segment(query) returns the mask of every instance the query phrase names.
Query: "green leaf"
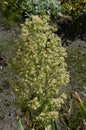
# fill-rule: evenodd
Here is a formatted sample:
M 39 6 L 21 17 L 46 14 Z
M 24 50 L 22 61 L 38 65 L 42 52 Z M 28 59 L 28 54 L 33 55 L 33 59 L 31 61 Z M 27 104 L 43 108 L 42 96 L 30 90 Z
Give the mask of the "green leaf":
M 8 2 L 4 1 L 3 4 L 8 5 Z
M 86 3 L 86 0 L 81 1 L 84 3 Z
M 51 129 L 54 130 L 58 130 L 55 120 L 52 119 L 51 122 Z
M 71 130 L 71 128 L 67 127 L 67 130 Z
M 24 130 L 24 128 L 20 119 L 18 119 L 18 129 L 20 130 Z
M 86 109 L 83 104 L 79 104 L 79 106 L 80 108 L 84 119 L 86 120 Z
M 81 110 L 83 118 L 86 120 L 86 108 L 84 106 L 83 102 L 80 97 L 78 93 L 76 92 L 72 92 L 72 97 L 74 97 L 77 102 L 77 103 Z

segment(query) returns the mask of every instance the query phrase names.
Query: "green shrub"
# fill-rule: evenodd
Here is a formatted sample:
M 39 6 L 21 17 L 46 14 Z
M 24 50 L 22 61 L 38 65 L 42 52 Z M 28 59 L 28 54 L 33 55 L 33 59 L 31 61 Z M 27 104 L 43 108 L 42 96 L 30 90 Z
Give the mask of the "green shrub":
M 86 0 L 68 0 L 65 2 L 64 3 L 62 6 L 62 11 L 63 13 L 68 15 L 72 17 L 72 18 L 76 18 L 83 14 L 86 14 Z
M 11 1 L 7 0 L 1 0 L 0 3 L 1 12 L 0 13 L 6 18 L 8 19 L 6 20 L 13 21 L 19 20 L 21 12 L 21 9 L 17 6 L 19 6 L 17 2 L 17 0 L 9 0 Z
M 25 13 L 26 17 L 30 17 L 32 15 L 48 15 L 53 19 L 57 18 L 60 14 L 61 10 L 60 1 L 54 0 L 23 0 L 21 3 L 21 8 L 24 13 Z
M 16 55 L 11 61 L 9 66 L 12 71 L 15 75 L 17 77 L 14 77 L 11 83 L 15 93 L 17 96 L 18 100 L 18 104 L 20 107 L 22 111 L 27 118 L 29 127 L 32 128 L 32 126 L 37 128 L 36 129 L 38 130 L 46 128 L 50 130 L 50 126 L 47 126 L 51 123 L 51 119 L 57 119 L 58 117 L 58 111 L 61 107 L 61 103 L 63 103 L 63 98 L 67 98 L 66 97 L 64 92 L 58 96 L 56 96 L 59 92 L 59 88 L 67 83 L 68 83 L 69 77 L 68 72 L 67 74 L 66 67 L 65 58 L 67 55 L 65 50 L 61 45 L 61 41 L 59 37 L 54 33 L 56 29 L 52 26 L 50 26 L 48 22 L 49 22 L 47 17 L 43 18 L 41 18 L 37 16 L 32 16 L 32 19 L 27 19 L 25 23 L 22 25 L 22 29 L 21 36 L 22 40 L 20 42 L 16 43 L 16 49 L 17 47 Z
M 23 1 L 19 0 L 10 0 L 12 1 L 6 0 L 1 0 L 0 5 L 1 11 L 4 16 L 9 20 L 13 21 L 20 20 L 23 18 L 24 20 L 26 17 L 30 17 L 32 15 L 48 15 L 53 19 L 55 19 L 59 17 L 60 14 L 61 16 L 61 9 L 60 0 L 59 1 L 55 0 L 21 0 Z

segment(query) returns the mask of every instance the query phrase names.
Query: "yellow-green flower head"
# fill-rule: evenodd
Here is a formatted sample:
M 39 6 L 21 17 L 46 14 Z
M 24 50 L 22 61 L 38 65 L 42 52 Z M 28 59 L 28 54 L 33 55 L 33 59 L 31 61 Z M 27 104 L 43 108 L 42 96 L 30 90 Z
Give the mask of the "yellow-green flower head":
M 67 64 L 66 66 L 65 59 L 66 55 L 67 57 L 66 51 L 61 45 L 61 39 L 54 33 L 55 29 L 54 27 L 50 25 L 49 20 L 49 18 L 45 17 L 46 18 L 41 18 L 37 16 L 32 16 L 32 19 L 27 19 L 25 23 L 22 26 L 21 36 L 22 40 L 17 43 L 17 48 L 16 55 L 12 61 L 11 62 L 10 66 L 13 71 L 18 78 L 14 80 L 13 81 L 13 88 L 18 98 L 18 101 L 21 108 L 22 109 L 27 108 L 25 109 L 30 117 L 29 112 L 30 111 L 31 112 L 33 120 L 36 121 L 37 125 L 35 126 L 42 124 L 41 126 L 37 127 L 37 130 L 42 129 L 44 123 L 47 127 L 49 125 L 51 118 L 56 119 L 58 118 L 58 110 L 60 109 L 61 105 L 63 102 L 63 98 L 55 98 L 57 94 L 58 95 L 60 87 L 65 85 L 67 84 L 69 80 L 69 76 L 67 71 L 66 70 Z

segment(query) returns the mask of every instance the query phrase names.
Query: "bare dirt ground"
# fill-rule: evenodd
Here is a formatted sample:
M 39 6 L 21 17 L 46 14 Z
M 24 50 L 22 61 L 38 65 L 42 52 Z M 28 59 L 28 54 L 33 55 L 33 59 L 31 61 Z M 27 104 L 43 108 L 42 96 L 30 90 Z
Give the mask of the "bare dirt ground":
M 19 33 L 19 28 L 15 29 L 17 28 L 8 29 L 4 28 L 4 27 L 1 23 L 0 26 L 0 130 L 18 130 L 18 126 L 16 118 L 16 116 L 19 112 L 17 111 L 19 111 L 14 102 L 15 102 L 15 97 L 10 88 L 8 74 L 7 75 L 8 67 L 8 59 L 12 52 L 12 45 L 15 40 L 17 37 Z

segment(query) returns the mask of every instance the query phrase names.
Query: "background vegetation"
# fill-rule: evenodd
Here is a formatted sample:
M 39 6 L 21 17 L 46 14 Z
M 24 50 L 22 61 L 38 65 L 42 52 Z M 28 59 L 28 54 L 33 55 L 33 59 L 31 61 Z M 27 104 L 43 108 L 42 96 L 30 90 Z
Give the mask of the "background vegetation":
M 19 0 L 10 0 L 12 1 L 6 0 L 1 0 L 0 2 L 0 6 L 1 10 L 0 15 L 1 20 L 0 21 L 0 46 L 1 58 L 2 58 L 4 62 L 0 61 L 0 73 L 1 77 L 0 82 L 0 91 L 2 92 L 8 86 L 10 86 L 9 82 L 8 71 L 8 60 L 10 56 L 14 56 L 11 54 L 15 51 L 14 49 L 16 44 L 15 39 L 18 39 L 17 35 L 20 35 L 22 31 L 21 32 L 21 28 L 20 23 L 24 23 L 23 26 L 27 26 L 24 24 L 26 18 L 29 18 L 29 22 L 30 22 L 32 15 L 36 15 L 44 17 L 46 15 L 50 16 L 52 20 L 52 26 L 57 24 L 56 28 L 58 28 L 58 32 L 54 31 L 53 33 L 58 34 L 62 38 L 62 42 L 65 42 L 65 46 L 67 49 L 67 56 L 66 61 L 68 68 L 67 68 L 70 73 L 70 81 L 67 88 L 63 87 L 62 89 L 59 89 L 59 92 L 65 91 L 66 95 L 67 95 L 67 99 L 64 100 L 64 104 L 60 107 L 59 116 L 59 117 L 56 123 L 59 129 L 70 130 L 85 130 L 85 120 L 81 111 L 80 107 L 71 95 L 72 91 L 76 92 L 77 91 L 83 102 L 84 106 L 86 106 L 86 100 L 85 102 L 86 94 L 85 95 L 86 87 L 86 59 L 86 42 L 83 45 L 83 42 L 81 41 L 78 42 L 82 42 L 82 44 L 78 44 L 76 39 L 80 39 L 86 41 L 86 13 L 86 1 L 84 0 L 74 0 L 76 1 L 70 0 L 65 0 L 61 1 L 55 0 L 54 1 L 50 0 L 45 1 L 39 0 L 22 0 L 22 2 Z M 24 41 L 22 41 L 22 40 L 17 43 L 22 43 L 23 46 Z M 27 29 L 24 36 L 28 36 L 26 34 L 28 33 Z M 73 44 L 70 40 L 76 40 Z M 25 56 L 24 58 L 22 53 L 21 55 L 22 57 L 25 61 Z M 35 38 L 34 40 L 32 36 L 33 41 L 37 41 L 36 40 Z M 22 67 L 18 66 L 23 69 L 24 64 Z M 32 33 L 35 35 L 34 30 Z M 3 32 L 6 31 L 6 33 Z M 80 115 L 79 117 L 77 116 Z

